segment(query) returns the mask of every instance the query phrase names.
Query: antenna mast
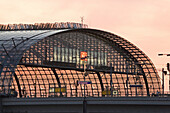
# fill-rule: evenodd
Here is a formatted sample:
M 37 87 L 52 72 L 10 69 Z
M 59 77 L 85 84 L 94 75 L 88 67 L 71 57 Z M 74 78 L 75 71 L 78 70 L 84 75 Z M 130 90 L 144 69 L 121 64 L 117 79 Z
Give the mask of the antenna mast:
M 83 26 L 84 17 L 80 17 L 81 19 L 81 23 Z

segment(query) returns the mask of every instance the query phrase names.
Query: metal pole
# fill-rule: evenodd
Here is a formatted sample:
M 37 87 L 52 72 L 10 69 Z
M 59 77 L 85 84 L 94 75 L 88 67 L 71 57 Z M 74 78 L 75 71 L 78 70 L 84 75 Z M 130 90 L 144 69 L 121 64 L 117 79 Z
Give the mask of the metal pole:
M 35 72 L 35 74 L 35 99 L 36 97 L 36 84 L 37 76 Z
M 137 83 L 137 75 L 138 77 L 137 70 L 137 66 L 135 64 L 136 76 L 136 85 Z M 136 97 L 137 95 L 137 86 L 136 88 Z
M 85 92 L 85 83 L 84 86 L 84 93 L 83 106 L 83 113 L 87 113 L 86 108 L 86 102 L 85 97 L 86 99 Z M 85 80 L 85 60 L 84 62 L 84 82 Z
M 77 91 L 78 84 L 78 80 L 77 79 L 76 86 L 76 98 L 78 96 Z
M 85 60 L 84 62 L 84 82 L 85 80 Z M 85 98 L 85 83 L 84 85 L 84 100 Z
M 162 94 L 164 97 L 164 68 L 162 68 Z
M 111 97 L 113 97 L 113 93 L 112 80 L 112 63 L 110 63 L 110 77 L 111 81 L 110 79 L 111 91 Z
M 87 105 L 86 107 L 87 103 L 85 99 L 83 102 L 83 113 L 87 113 L 86 109 Z
M 128 61 L 126 65 L 127 67 L 127 71 L 126 69 L 127 73 L 127 78 L 126 82 L 127 92 L 127 98 L 128 96 L 128 79 L 129 81 L 128 72 L 129 70 L 128 65 Z

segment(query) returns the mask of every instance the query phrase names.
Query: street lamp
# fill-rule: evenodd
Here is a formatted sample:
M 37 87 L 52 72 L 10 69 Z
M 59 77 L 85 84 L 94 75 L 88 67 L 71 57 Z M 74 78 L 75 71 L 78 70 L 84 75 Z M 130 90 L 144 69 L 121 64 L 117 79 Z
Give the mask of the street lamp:
M 162 56 L 167 55 L 165 56 L 170 56 L 170 54 L 164 54 L 160 53 L 162 54 L 158 54 L 158 56 Z
M 167 73 L 167 71 L 164 71 L 164 68 L 162 68 L 162 93 L 164 96 L 164 75 L 168 74 Z M 168 62 L 167 64 L 167 69 L 169 72 L 170 74 L 170 64 Z M 162 56 L 167 55 L 165 56 L 170 56 L 170 54 L 158 54 L 158 56 Z
M 167 71 L 164 71 L 164 68 L 162 68 L 162 93 L 164 96 L 164 75 L 168 74 L 167 73 Z
M 81 50 L 80 57 L 81 61 L 83 62 L 84 76 L 84 83 L 85 81 L 85 75 L 86 77 L 85 72 L 85 62 L 87 62 L 87 56 L 88 58 L 87 53 L 88 52 L 82 51 Z M 83 113 L 87 113 L 86 108 L 86 102 L 85 97 L 86 99 L 85 92 L 85 82 L 84 85 L 84 93 L 83 106 Z

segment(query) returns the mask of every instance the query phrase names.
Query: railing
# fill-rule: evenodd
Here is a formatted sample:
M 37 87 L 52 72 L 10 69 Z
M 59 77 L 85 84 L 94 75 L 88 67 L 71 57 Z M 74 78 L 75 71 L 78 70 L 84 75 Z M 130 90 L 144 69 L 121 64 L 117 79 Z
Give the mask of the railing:
M 5 24 L 0 24 L 0 31 L 13 30 L 38 30 L 53 29 L 65 29 L 63 28 L 71 29 L 84 28 L 88 28 L 88 25 L 84 24 L 77 23 L 67 22 L 63 22 L 59 23 L 55 22 L 56 23 L 43 23 L 27 24 L 11 24 L 3 25 Z

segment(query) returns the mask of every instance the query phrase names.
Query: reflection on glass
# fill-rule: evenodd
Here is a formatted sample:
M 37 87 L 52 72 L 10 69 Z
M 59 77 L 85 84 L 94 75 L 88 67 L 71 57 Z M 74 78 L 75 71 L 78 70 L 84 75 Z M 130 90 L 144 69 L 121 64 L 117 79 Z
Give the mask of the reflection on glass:
M 81 50 L 77 49 L 62 47 L 54 47 L 54 61 L 63 62 L 75 63 L 79 64 L 80 62 L 79 63 L 80 59 L 80 52 L 84 50 Z M 91 65 L 98 65 L 107 66 L 107 53 L 101 52 L 92 51 L 88 51 L 86 52 L 90 54 L 87 54 L 91 56 L 88 56 L 88 61 L 90 64 Z

